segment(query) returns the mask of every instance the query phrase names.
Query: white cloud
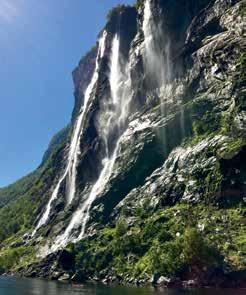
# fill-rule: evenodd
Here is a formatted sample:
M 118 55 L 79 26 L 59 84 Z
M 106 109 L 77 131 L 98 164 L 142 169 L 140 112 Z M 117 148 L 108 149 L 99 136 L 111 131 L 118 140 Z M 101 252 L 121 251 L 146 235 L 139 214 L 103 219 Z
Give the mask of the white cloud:
M 15 2 L 15 0 L 0 0 L 0 21 L 2 21 L 10 23 L 14 22 L 15 20 L 18 16 L 19 12 Z

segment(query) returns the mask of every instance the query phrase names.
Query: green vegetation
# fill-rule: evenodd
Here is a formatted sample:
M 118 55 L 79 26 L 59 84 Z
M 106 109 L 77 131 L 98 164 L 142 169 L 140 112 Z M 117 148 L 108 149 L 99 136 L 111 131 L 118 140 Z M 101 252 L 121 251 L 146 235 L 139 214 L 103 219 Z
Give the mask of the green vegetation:
M 35 251 L 33 247 L 27 246 L 22 246 L 16 248 L 8 249 L 1 251 L 0 258 L 0 272 L 4 272 L 10 270 L 14 270 L 15 268 L 19 268 L 20 266 L 24 267 L 28 265 L 29 265 L 29 263 L 35 259 Z
M 189 115 L 191 122 L 187 122 L 187 124 L 191 124 L 191 132 L 190 136 L 184 138 L 183 143 L 186 146 L 190 146 L 194 145 L 203 140 L 220 133 L 223 125 L 222 122 L 222 116 L 220 112 L 214 110 L 215 106 L 214 103 L 207 99 L 206 94 L 204 95 L 197 96 L 193 101 L 189 102 L 185 105 L 185 112 Z
M 143 7 L 144 1 L 144 0 L 137 0 L 136 4 L 135 5 L 136 9 L 139 9 L 142 5 Z
M 108 227 L 104 228 L 96 238 L 84 240 L 77 245 L 73 250 L 76 255 L 76 265 L 77 269 L 84 269 L 88 270 L 90 274 L 99 276 L 106 268 L 117 274 L 127 274 L 137 278 L 156 273 L 163 275 L 171 276 L 175 275 L 182 276 L 195 271 L 203 272 L 210 268 L 219 267 L 232 270 L 235 269 L 242 269 L 246 267 L 246 260 L 242 258 L 246 253 L 243 244 L 245 240 L 246 232 L 245 225 L 243 222 L 244 209 L 233 208 L 229 210 L 221 209 L 212 206 L 208 207 L 200 205 L 191 207 L 185 204 L 181 204 L 173 207 L 168 207 L 161 209 L 154 213 L 145 212 L 149 216 L 144 219 L 138 217 L 132 226 L 123 221 L 129 218 L 126 216 L 118 221 L 115 226 Z
M 29 189 L 26 190 L 22 195 L 18 195 L 18 186 L 14 185 L 14 187 L 16 190 L 16 195 L 15 199 L 0 209 L 0 221 L 1 225 L 0 232 L 0 244 L 7 238 L 17 234 L 19 231 L 23 232 L 27 231 L 32 228 L 36 217 L 38 214 L 40 205 L 44 199 L 48 197 L 47 193 L 47 186 L 54 177 L 54 172 L 53 163 L 50 158 L 41 169 L 40 167 L 29 180 L 27 176 L 26 180 Z M 11 185 L 9 189 L 12 189 Z
M 241 17 L 246 17 L 246 3 L 244 2 L 243 1 L 240 7 L 240 13 Z
M 21 196 L 23 196 L 28 190 L 32 188 L 33 184 L 40 177 L 41 173 L 40 169 L 37 169 L 36 171 L 19 180 L 15 183 L 7 187 L 3 188 L 0 189 L 0 208 L 7 204 L 13 200 L 15 200 Z
M 189 266 L 198 268 L 200 270 L 205 267 L 218 267 L 222 265 L 222 258 L 218 251 L 216 247 L 203 238 L 203 235 L 196 229 L 198 228 L 187 228 L 185 231 L 184 236 L 183 251 L 184 259 Z
M 219 116 L 218 116 L 210 111 L 206 111 L 204 115 L 200 118 L 197 120 L 193 122 L 193 129 L 195 136 L 199 136 L 202 135 L 205 137 L 218 130 L 219 128 Z
M 36 191 L 42 187 L 41 179 L 44 178 L 44 173 L 47 176 L 43 182 L 47 180 L 47 178 L 51 176 L 52 172 L 52 166 L 55 159 L 55 155 L 63 149 L 70 127 L 69 125 L 63 129 L 54 136 L 51 141 L 47 150 L 44 155 L 42 160 L 42 164 L 33 172 L 14 183 L 4 188 L 0 188 L 0 208 L 6 205 L 11 201 L 15 201 L 19 198 L 24 197 L 28 194 L 31 195 L 35 191 Z
M 107 19 L 108 21 L 115 17 L 116 16 L 123 11 L 124 11 L 127 6 L 125 5 L 119 5 L 121 4 L 118 5 L 114 7 L 108 12 Z
M 31 197 L 32 196 L 26 197 L 25 196 L 12 203 L 6 206 L 0 210 L 0 221 L 1 225 L 0 232 L 0 242 L 3 242 L 7 238 L 13 235 L 18 233 L 20 231 L 24 232 L 32 227 L 34 221 L 35 215 L 40 204 L 40 199 Z
M 68 125 L 55 134 L 51 140 L 49 144 L 49 146 L 47 150 L 44 154 L 42 161 L 42 163 L 45 163 L 52 155 L 55 152 L 62 146 L 65 144 L 63 143 L 67 141 L 66 140 L 69 134 L 70 130 L 70 124 L 68 124 Z M 91 49 L 92 50 L 88 53 L 89 55 L 91 51 L 95 49 Z
M 14 184 L 0 190 L 0 203 L 3 207 L 0 207 L 0 256 L 4 247 L 13 247 L 13 244 L 17 244 L 21 236 L 32 229 L 35 219 L 38 215 L 41 205 L 49 196 L 49 188 L 55 176 L 55 170 L 60 156 L 63 151 L 66 141 L 66 136 L 63 135 L 69 133 L 64 129 L 52 141 L 48 151 L 47 152 L 45 159 L 40 167 L 34 172 L 20 180 Z
M 218 152 L 218 156 L 221 158 L 227 159 L 231 159 L 232 158 L 239 153 L 242 148 L 242 147 L 246 145 L 246 139 L 239 137 L 235 137 L 237 138 L 230 138 L 227 142 L 227 144 L 223 150 Z
M 240 79 L 245 81 L 246 77 L 246 72 L 245 74 L 246 66 L 246 53 L 244 52 L 242 53 L 241 54 L 239 58 L 238 63 L 238 64 L 240 67 Z M 244 12 L 246 9 L 244 8 Z M 246 3 L 245 6 L 243 6 L 246 7 Z

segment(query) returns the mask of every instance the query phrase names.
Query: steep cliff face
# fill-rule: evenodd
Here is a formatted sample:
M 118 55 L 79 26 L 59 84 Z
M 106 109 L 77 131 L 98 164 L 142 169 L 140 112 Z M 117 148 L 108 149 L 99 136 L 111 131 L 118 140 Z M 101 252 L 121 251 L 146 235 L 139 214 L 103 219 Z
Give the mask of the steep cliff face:
M 169 1 L 165 0 L 138 1 L 136 7 L 117 6 L 110 14 L 108 22 L 99 35 L 98 43 L 81 61 L 73 73 L 75 88 L 75 104 L 70 131 L 64 135 L 51 153 L 46 154 L 46 161 L 50 158 L 51 174 L 46 171 L 39 177 L 48 179 L 40 188 L 43 193 L 38 195 L 35 188 L 31 194 L 37 198 L 30 222 L 14 231 L 9 230 L 8 235 L 16 232 L 18 238 L 2 239 L 2 257 L 7 257 L 10 245 L 23 253 L 23 244 L 29 249 L 24 260 L 19 259 L 12 267 L 24 266 L 26 274 L 57 278 L 66 272 L 70 275 L 75 272 L 86 277 L 95 277 L 111 279 L 120 274 L 120 280 L 136 278 L 144 283 L 153 273 L 171 276 L 179 276 L 183 279 L 195 278 L 204 283 L 215 269 L 219 269 L 222 282 L 226 273 L 246 269 L 245 251 L 246 141 L 245 69 L 245 1 L 219 0 L 214 1 L 198 0 Z M 61 257 L 68 255 L 71 262 L 75 256 L 75 262 L 64 268 L 57 258 L 57 251 Z M 60 251 L 68 248 L 70 255 Z M 41 264 L 33 264 L 33 262 L 42 260 Z M 26 267 L 32 261 L 32 267 Z

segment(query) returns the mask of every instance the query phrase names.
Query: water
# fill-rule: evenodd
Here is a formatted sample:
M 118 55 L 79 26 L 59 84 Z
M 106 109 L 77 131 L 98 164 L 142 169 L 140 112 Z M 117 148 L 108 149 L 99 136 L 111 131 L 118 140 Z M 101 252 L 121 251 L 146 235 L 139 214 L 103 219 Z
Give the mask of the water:
M 135 287 L 109 287 L 102 285 L 95 285 L 73 286 L 66 284 L 56 282 L 34 279 L 23 279 L 4 277 L 0 278 L 0 295 L 162 295 L 229 295 L 241 295 L 245 294 L 245 290 L 233 290 L 213 289 L 191 290 L 169 290 L 157 291 L 150 287 L 149 288 Z
M 112 45 L 111 54 L 110 73 L 109 78 L 111 94 L 108 100 L 104 104 L 100 119 L 98 120 L 100 123 L 98 128 L 104 142 L 105 150 L 105 156 L 102 161 L 102 167 L 103 167 L 97 180 L 93 185 L 90 192 L 81 206 L 77 209 L 64 233 L 57 237 L 51 248 L 51 252 L 59 249 L 65 246 L 70 242 L 76 242 L 80 240 L 85 236 L 86 226 L 89 220 L 91 207 L 96 198 L 103 192 L 112 174 L 120 143 L 122 137 L 126 128 L 129 110 L 129 103 L 131 99 L 131 80 L 129 74 L 129 63 L 121 63 L 120 48 L 120 39 L 117 33 L 113 38 Z M 74 229 L 76 230 L 80 229 L 80 233 L 75 232 Z
M 85 233 L 85 228 L 89 218 L 91 207 L 94 201 L 103 191 L 112 173 L 118 150 L 121 137 L 126 128 L 129 111 L 129 104 L 132 96 L 131 91 L 130 66 L 128 62 L 122 62 L 120 54 L 120 39 L 117 33 L 113 38 L 111 54 L 110 72 L 109 79 L 111 91 L 111 97 L 105 104 L 98 128 L 104 142 L 106 155 L 102 161 L 102 169 L 98 179 L 94 184 L 84 203 L 77 209 L 64 233 L 63 233 L 56 238 L 51 250 L 54 251 L 65 246 L 71 241 L 75 242 L 81 239 Z M 80 140 L 83 129 L 83 123 L 88 107 L 90 101 L 91 93 L 98 79 L 98 73 L 100 61 L 104 54 L 107 33 L 105 31 L 100 40 L 94 73 L 85 93 L 84 104 L 77 118 L 70 145 L 67 165 L 65 171 L 59 180 L 54 190 L 45 210 L 36 227 L 33 233 L 34 236 L 38 229 L 48 222 L 53 202 L 58 196 L 61 185 L 66 178 L 66 187 L 67 205 L 71 204 L 76 192 L 76 176 L 78 160 L 78 156 L 80 152 Z M 164 65 L 164 60 L 162 63 L 162 56 L 156 45 L 159 41 L 159 28 L 158 31 L 152 17 L 150 0 L 146 0 L 144 15 L 143 28 L 145 37 L 146 57 L 146 64 L 151 74 L 154 69 L 154 73 L 160 74 L 160 81 L 157 83 L 161 85 L 164 83 L 164 73 L 163 69 L 165 69 L 165 74 L 169 72 L 168 67 Z M 74 233 L 74 229 L 80 229 L 80 234 Z
M 99 62 L 100 58 L 102 58 L 104 54 L 105 48 L 105 42 L 107 34 L 104 32 L 100 40 L 99 39 L 99 44 L 98 53 L 96 61 L 96 66 L 90 83 L 87 88 L 85 92 L 84 99 L 84 105 L 83 110 L 79 116 L 78 121 L 80 123 L 76 125 L 76 128 L 78 128 L 77 134 L 77 140 L 75 143 L 71 142 L 76 146 L 74 147 L 72 157 L 73 157 L 72 166 L 69 172 L 68 186 L 67 195 L 67 200 L 69 205 L 72 201 L 75 195 L 76 189 L 76 177 L 77 173 L 76 172 L 78 161 L 78 157 L 80 150 L 80 141 L 81 135 L 83 130 L 82 125 L 85 114 L 86 114 L 90 98 L 92 91 L 98 79 Z
M 148 75 L 151 84 L 154 83 L 155 87 L 161 88 L 163 85 L 167 84 L 170 79 L 171 75 L 170 41 L 167 33 L 163 33 L 162 24 L 161 19 L 157 22 L 154 18 L 152 11 L 151 0 L 146 0 L 145 4 L 143 21 L 142 28 L 144 35 L 144 46 L 145 50 L 144 57 L 145 70 Z
M 85 228 L 87 223 L 89 219 L 89 213 L 92 204 L 95 199 L 103 190 L 110 177 L 115 160 L 117 151 L 115 149 L 115 152 L 111 158 L 104 158 L 104 166 L 97 181 L 93 186 L 88 198 L 85 201 L 81 207 L 76 211 L 64 233 L 57 238 L 52 246 L 52 251 L 56 251 L 56 250 L 65 246 L 71 241 L 76 242 L 82 239 L 85 232 Z M 72 238 L 72 232 L 74 228 L 79 227 L 77 226 L 81 226 L 81 232 L 77 238 Z
M 167 114 L 169 101 L 173 96 L 174 89 L 176 89 L 181 85 L 175 85 L 173 78 L 172 50 L 170 34 L 163 18 L 156 19 L 152 12 L 154 1 L 150 0 L 145 0 L 144 15 L 142 27 L 144 38 L 144 61 L 145 71 L 147 75 L 147 81 L 149 84 L 150 88 L 153 88 L 160 100 L 160 107 L 162 118 L 166 118 Z M 182 101 L 179 101 L 180 109 L 180 132 L 183 137 L 185 134 L 185 125 L 184 110 L 182 105 Z M 167 136 L 166 129 L 162 128 L 159 135 L 164 148 L 165 155 L 167 155 Z
M 160 98 L 161 112 L 163 118 L 166 117 L 166 110 L 165 101 L 163 101 L 163 97 L 165 97 L 166 91 L 170 77 L 170 64 L 169 62 L 170 58 L 169 54 L 170 50 L 170 43 L 166 35 L 164 41 L 163 34 L 161 28 L 161 22 L 157 23 L 153 16 L 152 11 L 151 0 L 146 0 L 145 4 L 144 13 L 144 17 L 142 27 L 144 35 L 144 49 L 145 47 L 144 55 L 144 59 L 145 71 L 147 74 L 149 86 L 152 88 L 154 86 L 158 97 Z M 161 134 L 161 140 L 164 147 L 167 141 L 166 131 L 163 127 Z M 164 52 L 160 46 L 160 45 L 164 47 Z
M 96 61 L 96 66 L 90 83 L 87 88 L 85 92 L 84 99 L 84 104 L 81 109 L 78 117 L 76 121 L 74 130 L 71 141 L 70 146 L 67 164 L 65 171 L 58 182 L 47 205 L 45 210 L 36 227 L 33 233 L 34 236 L 38 229 L 47 223 L 50 213 L 52 204 L 55 199 L 57 199 L 60 187 L 63 181 L 68 177 L 67 182 L 66 192 L 67 198 L 67 206 L 71 203 L 75 195 L 76 189 L 76 171 L 78 159 L 81 134 L 83 130 L 82 126 L 83 124 L 84 117 L 86 113 L 88 106 L 92 90 L 96 83 L 98 78 L 99 60 L 104 55 L 105 46 L 106 32 L 104 32 L 103 35 L 99 41 L 99 46 L 98 53 Z
M 111 92 L 114 105 L 115 103 L 116 105 L 118 95 L 119 85 L 121 79 L 120 64 L 119 50 L 120 46 L 120 40 L 118 35 L 116 35 L 113 40 L 112 45 L 111 64 L 110 69 L 110 80 Z

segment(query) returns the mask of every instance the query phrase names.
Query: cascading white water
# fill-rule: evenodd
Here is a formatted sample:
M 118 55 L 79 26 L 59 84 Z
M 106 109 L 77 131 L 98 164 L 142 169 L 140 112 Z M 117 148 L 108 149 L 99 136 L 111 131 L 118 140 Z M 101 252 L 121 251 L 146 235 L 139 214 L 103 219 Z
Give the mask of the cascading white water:
M 145 71 L 149 79 L 149 76 L 152 83 L 154 79 L 154 84 L 157 88 L 155 90 L 157 94 L 160 99 L 160 107 L 163 120 L 167 115 L 167 107 L 168 99 L 172 96 L 171 94 L 174 86 L 177 90 L 177 85 L 176 88 L 174 83 L 176 82 L 172 80 L 173 69 L 171 59 L 172 59 L 171 52 L 171 44 L 170 37 L 167 30 L 163 24 L 163 19 L 156 20 L 155 16 L 153 15 L 152 8 L 154 8 L 154 1 L 150 0 L 146 0 L 144 9 L 143 30 L 145 40 L 144 43 L 144 57 Z M 180 127 L 182 136 L 186 135 L 185 134 L 185 126 L 184 109 L 181 101 L 177 102 L 180 106 Z M 166 146 L 167 138 L 166 129 L 162 128 L 160 136 L 164 146 Z M 156 10 L 161 8 L 155 7 Z
M 109 152 L 110 154 L 108 140 L 110 138 L 110 134 L 113 130 L 117 121 L 116 117 L 117 113 L 117 105 L 119 93 L 119 85 L 123 80 L 122 74 L 120 70 L 120 58 L 119 54 L 120 42 L 118 35 L 117 34 L 113 40 L 112 45 L 110 65 L 110 74 L 109 79 L 110 83 L 111 93 L 110 101 L 108 101 L 104 107 L 103 113 L 100 118 L 100 123 L 98 126 L 99 132 L 103 139 L 105 146 L 106 151 L 106 155 L 109 159 Z
M 163 88 L 170 78 L 171 73 L 170 56 L 170 41 L 167 34 L 163 34 L 162 29 L 162 20 L 156 21 L 154 18 L 152 11 L 151 0 L 146 0 L 144 10 L 144 15 L 142 27 L 144 35 L 144 44 L 145 50 L 144 59 L 146 71 L 151 77 L 155 79 L 156 85 L 160 90 Z
M 102 135 L 106 148 L 106 156 L 102 161 L 103 167 L 97 180 L 94 184 L 88 196 L 80 208 L 76 211 L 64 233 L 59 236 L 55 241 L 52 247 L 51 251 L 54 251 L 65 246 L 70 242 L 76 242 L 82 239 L 85 233 L 86 226 L 89 220 L 91 207 L 96 198 L 103 192 L 113 172 L 114 165 L 116 160 L 122 135 L 125 131 L 129 110 L 129 103 L 131 99 L 131 84 L 129 62 L 125 65 L 124 69 L 121 69 L 120 62 L 120 40 L 117 33 L 113 40 L 111 56 L 110 75 L 111 100 L 110 102 L 113 106 L 113 111 L 110 112 L 106 119 L 101 121 L 101 130 L 103 130 L 103 135 Z M 112 153 L 109 155 L 109 150 L 110 141 L 109 143 L 110 130 L 114 129 L 117 129 L 118 133 L 118 137 L 115 142 L 115 146 Z M 80 228 L 80 234 L 73 238 L 72 233 L 75 228 Z
M 55 251 L 65 246 L 70 242 L 76 242 L 82 239 L 83 235 L 84 236 L 86 225 L 89 219 L 89 215 L 92 203 L 103 191 L 112 173 L 113 168 L 117 154 L 118 148 L 118 143 L 113 154 L 110 158 L 103 159 L 103 168 L 98 179 L 92 188 L 90 192 L 88 197 L 79 209 L 76 211 L 64 233 L 57 238 L 52 246 L 51 251 Z M 78 227 L 81 227 L 80 233 L 77 238 L 71 237 L 72 230 Z
M 143 28 L 144 37 L 145 55 L 145 63 L 148 68 L 149 71 L 157 70 L 158 69 L 154 66 L 157 62 L 157 58 L 154 45 L 153 31 L 154 27 L 154 23 L 152 17 L 151 7 L 151 3 L 150 0 L 146 0 L 145 6 L 144 9 Z
M 105 30 L 102 36 L 102 37 L 99 41 L 98 55 L 96 61 L 96 66 L 90 83 L 87 88 L 85 92 L 84 99 L 84 105 L 83 110 L 80 115 L 78 121 L 79 121 L 78 128 L 78 132 L 77 141 L 75 142 L 75 146 L 73 155 L 73 159 L 72 164 L 69 170 L 68 188 L 67 193 L 67 200 L 69 205 L 72 201 L 75 195 L 76 189 L 76 174 L 78 161 L 78 157 L 80 150 L 80 140 L 81 134 L 83 130 L 82 125 L 84 117 L 86 113 L 91 93 L 98 78 L 99 60 L 103 56 L 105 49 L 105 42 L 107 34 Z
M 112 100 L 114 105 L 117 103 L 118 94 L 119 88 L 119 83 L 120 83 L 122 79 L 122 75 L 120 69 L 120 60 L 119 56 L 120 40 L 118 35 L 117 34 L 113 40 L 112 47 L 111 63 L 110 76 L 110 83 Z
M 142 27 L 144 35 L 144 59 L 145 71 L 149 80 L 150 80 L 150 85 L 156 87 L 155 89 L 156 93 L 160 99 L 160 107 L 162 115 L 162 119 L 166 117 L 166 98 L 170 88 L 171 71 L 170 40 L 168 37 L 167 33 L 163 33 L 163 27 L 162 20 L 157 21 L 154 17 L 152 10 L 152 4 L 151 0 L 146 0 L 144 10 L 144 15 Z M 167 141 L 166 128 L 162 128 L 160 136 L 162 142 L 165 147 Z
M 85 114 L 88 106 L 91 93 L 96 82 L 98 78 L 99 59 L 103 56 L 105 49 L 106 32 L 105 30 L 99 42 L 99 45 L 95 69 L 91 81 L 86 90 L 84 96 L 84 103 L 81 109 L 77 120 L 76 121 L 74 130 L 71 141 L 70 146 L 67 163 L 65 171 L 59 180 L 46 207 L 46 208 L 35 229 L 32 235 L 36 235 L 35 234 L 39 228 L 47 223 L 50 214 L 52 202 L 57 199 L 60 187 L 63 181 L 67 178 L 66 192 L 67 200 L 67 206 L 71 203 L 75 195 L 76 189 L 76 171 L 80 146 L 80 139 L 82 131 L 82 127 Z

